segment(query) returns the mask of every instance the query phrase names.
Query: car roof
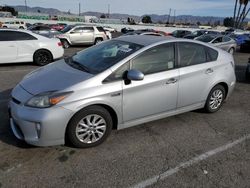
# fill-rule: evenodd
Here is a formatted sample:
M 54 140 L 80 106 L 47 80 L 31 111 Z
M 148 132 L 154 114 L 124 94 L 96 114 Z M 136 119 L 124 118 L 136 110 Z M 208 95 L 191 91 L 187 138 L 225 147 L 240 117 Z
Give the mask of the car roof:
M 128 42 L 134 43 L 144 46 L 149 46 L 149 45 L 164 41 L 167 41 L 176 40 L 176 38 L 169 36 L 159 36 L 143 35 L 130 35 L 128 36 L 122 36 L 115 39 L 116 40 L 118 40 Z

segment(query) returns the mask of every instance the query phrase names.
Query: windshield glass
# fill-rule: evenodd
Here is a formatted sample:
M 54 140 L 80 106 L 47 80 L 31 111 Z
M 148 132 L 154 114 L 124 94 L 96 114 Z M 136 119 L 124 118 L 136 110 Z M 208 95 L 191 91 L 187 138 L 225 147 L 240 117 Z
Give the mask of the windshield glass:
M 197 38 L 197 40 L 204 42 L 211 42 L 214 38 L 215 40 L 215 37 L 210 35 L 203 35 Z
M 60 31 L 63 33 L 65 33 L 69 31 L 74 27 L 72 26 L 68 26 L 66 27 L 62 30 Z
M 110 41 L 104 42 L 100 44 L 87 49 L 80 52 L 75 55 L 67 60 L 66 63 L 67 63 L 73 67 L 83 71 L 88 72 L 92 74 L 97 74 L 104 71 L 135 52 L 142 48 L 143 46 L 136 44 L 133 43 L 116 40 L 112 40 Z

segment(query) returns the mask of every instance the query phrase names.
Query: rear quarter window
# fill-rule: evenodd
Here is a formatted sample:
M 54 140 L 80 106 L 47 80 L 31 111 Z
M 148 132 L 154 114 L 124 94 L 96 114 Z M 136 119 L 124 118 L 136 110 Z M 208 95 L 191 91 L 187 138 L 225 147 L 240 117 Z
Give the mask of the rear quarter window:
M 211 48 L 207 47 L 206 52 L 207 50 L 207 59 L 209 62 L 214 61 L 216 61 L 218 58 L 218 52 L 215 50 Z
M 104 28 L 102 27 L 97 27 L 97 30 L 100 32 L 105 32 Z

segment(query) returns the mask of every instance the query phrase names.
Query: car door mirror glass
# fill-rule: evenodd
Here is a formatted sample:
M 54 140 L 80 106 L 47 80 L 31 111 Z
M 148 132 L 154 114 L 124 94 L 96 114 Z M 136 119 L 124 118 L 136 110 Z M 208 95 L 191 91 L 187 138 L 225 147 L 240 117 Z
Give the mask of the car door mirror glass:
M 144 79 L 144 74 L 141 72 L 137 70 L 133 69 L 131 70 L 129 70 L 127 74 L 127 79 L 133 81 L 140 81 Z

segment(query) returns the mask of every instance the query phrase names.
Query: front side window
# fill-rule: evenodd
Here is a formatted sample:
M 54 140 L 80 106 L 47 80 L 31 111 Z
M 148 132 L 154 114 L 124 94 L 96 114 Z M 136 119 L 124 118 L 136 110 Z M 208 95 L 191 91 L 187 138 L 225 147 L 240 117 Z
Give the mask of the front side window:
M 192 43 L 186 42 L 180 42 L 179 44 L 178 42 L 179 53 L 180 63 L 180 67 L 184 67 L 204 63 L 206 62 L 206 52 L 204 46 L 203 46 L 199 44 Z
M 89 48 L 78 53 L 72 57 L 67 59 L 66 60 L 66 64 L 67 63 L 71 66 L 84 71 L 88 72 L 92 74 L 97 74 L 106 70 L 125 58 L 142 48 L 143 46 L 141 45 L 129 42 L 121 41 L 117 40 L 114 40 L 110 41 L 104 42 L 100 44 Z
M 221 43 L 223 41 L 222 38 L 223 37 L 218 37 L 212 42 L 215 43 Z
M 215 37 L 211 35 L 203 35 L 199 37 L 196 39 L 196 40 L 208 43 L 215 39 Z
M 104 80 L 104 83 L 110 82 L 114 82 L 115 81 L 124 79 L 124 74 L 127 73 L 125 72 L 129 70 L 129 63 L 126 63 L 124 64 L 120 67 L 114 72 Z
M 147 74 L 151 74 L 169 70 L 175 68 L 175 52 L 174 43 L 170 43 L 172 44 L 163 44 L 152 48 L 144 52 L 131 61 L 132 65 L 132 69 L 135 69 L 140 71 L 146 75 Z
M 228 42 L 232 40 L 228 37 L 223 37 L 222 40 L 222 42 Z
M 16 41 L 31 40 L 37 40 L 36 38 L 31 35 L 27 33 L 14 31 L 0 31 L 0 41 Z
M 75 33 L 81 33 L 83 31 L 83 27 L 79 27 L 77 28 L 76 28 L 72 31 Z
M 86 27 L 82 28 L 83 32 L 87 33 L 90 32 L 94 32 L 94 28 L 92 27 Z

